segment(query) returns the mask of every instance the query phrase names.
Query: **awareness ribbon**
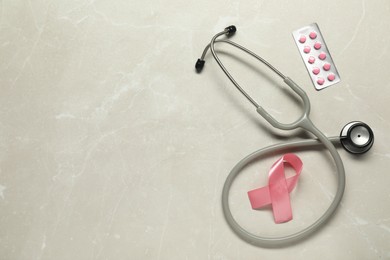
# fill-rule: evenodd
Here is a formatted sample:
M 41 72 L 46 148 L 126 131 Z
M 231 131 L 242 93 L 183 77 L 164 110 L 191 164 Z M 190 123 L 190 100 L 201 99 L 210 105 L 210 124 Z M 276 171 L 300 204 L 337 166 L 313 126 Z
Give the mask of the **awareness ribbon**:
M 281 223 L 290 221 L 292 218 L 292 212 L 289 193 L 293 190 L 297 182 L 302 169 L 303 164 L 299 157 L 294 154 L 290 153 L 286 154 L 274 163 L 269 172 L 268 185 L 248 192 L 250 202 L 253 209 L 259 209 L 267 205 L 272 204 L 272 206 L 275 223 Z M 296 171 L 296 175 L 286 178 L 284 168 L 284 164 L 288 164 Z

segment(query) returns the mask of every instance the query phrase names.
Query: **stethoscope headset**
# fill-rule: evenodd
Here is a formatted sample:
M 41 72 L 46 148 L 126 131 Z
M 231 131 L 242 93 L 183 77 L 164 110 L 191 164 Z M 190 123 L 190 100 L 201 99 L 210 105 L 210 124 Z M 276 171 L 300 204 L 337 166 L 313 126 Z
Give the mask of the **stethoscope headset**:
M 234 232 L 238 234 L 241 238 L 252 244 L 263 247 L 267 247 L 284 246 L 292 244 L 306 238 L 326 223 L 334 213 L 340 203 L 344 193 L 345 187 L 345 172 L 343 163 L 334 145 L 340 143 L 349 152 L 353 154 L 362 154 L 368 151 L 372 147 L 374 140 L 374 134 L 370 127 L 365 123 L 358 121 L 351 122 L 344 126 L 339 137 L 326 137 L 312 122 L 309 117 L 310 111 L 310 101 L 305 91 L 301 88 L 291 79 L 285 76 L 278 70 L 264 59 L 253 52 L 236 43 L 226 39 L 216 40 L 223 35 L 230 37 L 236 33 L 236 26 L 229 26 L 214 36 L 204 50 L 201 58 L 197 60 L 195 67 L 197 72 L 200 73 L 204 67 L 206 54 L 209 49 L 217 63 L 236 88 L 255 106 L 257 112 L 274 127 L 283 130 L 303 129 L 314 135 L 318 139 L 311 139 L 287 142 L 273 145 L 261 149 L 245 157 L 232 169 L 227 178 L 224 185 L 222 195 L 222 207 L 226 220 Z M 232 184 L 237 176 L 247 164 L 257 158 L 272 155 L 278 152 L 293 149 L 301 148 L 316 145 L 323 145 L 330 153 L 337 168 L 337 190 L 335 195 L 331 204 L 321 217 L 309 226 L 298 232 L 286 236 L 278 237 L 264 237 L 255 235 L 249 232 L 239 225 L 232 215 L 229 204 L 229 194 Z M 221 62 L 215 50 L 215 44 L 216 42 L 229 44 L 250 55 L 264 64 L 281 78 L 302 100 L 303 106 L 303 113 L 295 122 L 287 124 L 279 122 L 254 100 L 236 81 Z

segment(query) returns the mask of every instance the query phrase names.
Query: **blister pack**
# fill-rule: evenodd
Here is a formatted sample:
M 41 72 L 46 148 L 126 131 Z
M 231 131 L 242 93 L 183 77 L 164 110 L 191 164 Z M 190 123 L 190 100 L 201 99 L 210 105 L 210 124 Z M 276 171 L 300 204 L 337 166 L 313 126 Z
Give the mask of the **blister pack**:
M 311 78 L 314 85 L 317 90 L 321 90 L 334 84 L 338 83 L 340 81 L 340 77 L 329 51 L 323 37 L 317 24 L 315 23 L 304 27 L 293 32 L 293 36 L 296 44 L 299 50 L 301 56 Z

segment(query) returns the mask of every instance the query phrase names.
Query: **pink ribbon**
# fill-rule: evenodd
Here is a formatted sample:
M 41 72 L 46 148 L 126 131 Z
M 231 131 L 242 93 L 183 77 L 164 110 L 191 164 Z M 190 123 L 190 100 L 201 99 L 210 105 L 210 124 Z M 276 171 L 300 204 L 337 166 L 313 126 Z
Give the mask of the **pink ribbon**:
M 256 189 L 248 192 L 250 202 L 253 209 L 259 209 L 267 205 L 272 204 L 272 206 L 275 223 L 281 223 L 289 221 L 292 219 L 292 212 L 289 193 L 293 190 L 296 185 L 302 169 L 303 164 L 299 157 L 292 153 L 286 154 L 274 163 L 269 172 L 268 186 Z M 287 178 L 285 177 L 284 164 L 288 164 L 297 172 L 294 176 Z

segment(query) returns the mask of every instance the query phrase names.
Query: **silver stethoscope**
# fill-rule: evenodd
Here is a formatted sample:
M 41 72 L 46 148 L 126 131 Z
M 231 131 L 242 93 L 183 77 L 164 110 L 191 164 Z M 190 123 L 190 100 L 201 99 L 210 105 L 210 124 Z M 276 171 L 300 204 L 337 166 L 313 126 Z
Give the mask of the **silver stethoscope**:
M 345 172 L 343 163 L 334 145 L 340 143 L 349 152 L 355 154 L 359 154 L 367 152 L 372 146 L 374 141 L 374 136 L 370 127 L 364 123 L 357 121 L 348 123 L 342 130 L 339 137 L 326 137 L 312 122 L 309 117 L 310 111 L 310 102 L 308 97 L 304 90 L 299 87 L 294 81 L 284 75 L 269 63 L 265 60 L 251 51 L 236 43 L 225 39 L 221 40 L 217 40 L 218 37 L 225 35 L 228 37 L 232 36 L 236 31 L 236 26 L 229 26 L 223 31 L 216 34 L 205 48 L 201 57 L 196 63 L 195 67 L 197 72 L 201 72 L 205 62 L 204 58 L 209 48 L 215 60 L 226 75 L 235 86 L 255 107 L 257 112 L 274 127 L 283 130 L 291 130 L 301 128 L 311 133 L 318 138 L 277 144 L 263 148 L 245 157 L 232 169 L 227 178 L 224 185 L 222 195 L 222 205 L 225 218 L 232 229 L 236 233 L 243 239 L 252 244 L 263 247 L 284 246 L 295 243 L 307 237 L 316 231 L 330 218 L 337 208 L 343 196 L 345 188 Z M 298 232 L 282 237 L 264 237 L 255 235 L 249 232 L 239 225 L 232 215 L 229 204 L 229 192 L 233 182 L 238 175 L 245 166 L 256 158 L 262 157 L 286 150 L 318 145 L 322 145 L 328 149 L 335 163 L 337 170 L 337 191 L 331 204 L 321 217 L 308 227 Z M 214 46 L 216 42 L 222 42 L 227 43 L 243 51 L 252 56 L 264 64 L 283 79 L 284 82 L 302 99 L 303 105 L 303 114 L 294 122 L 289 124 L 285 124 L 278 121 L 272 116 L 249 95 L 243 89 L 234 79 L 219 59 Z

